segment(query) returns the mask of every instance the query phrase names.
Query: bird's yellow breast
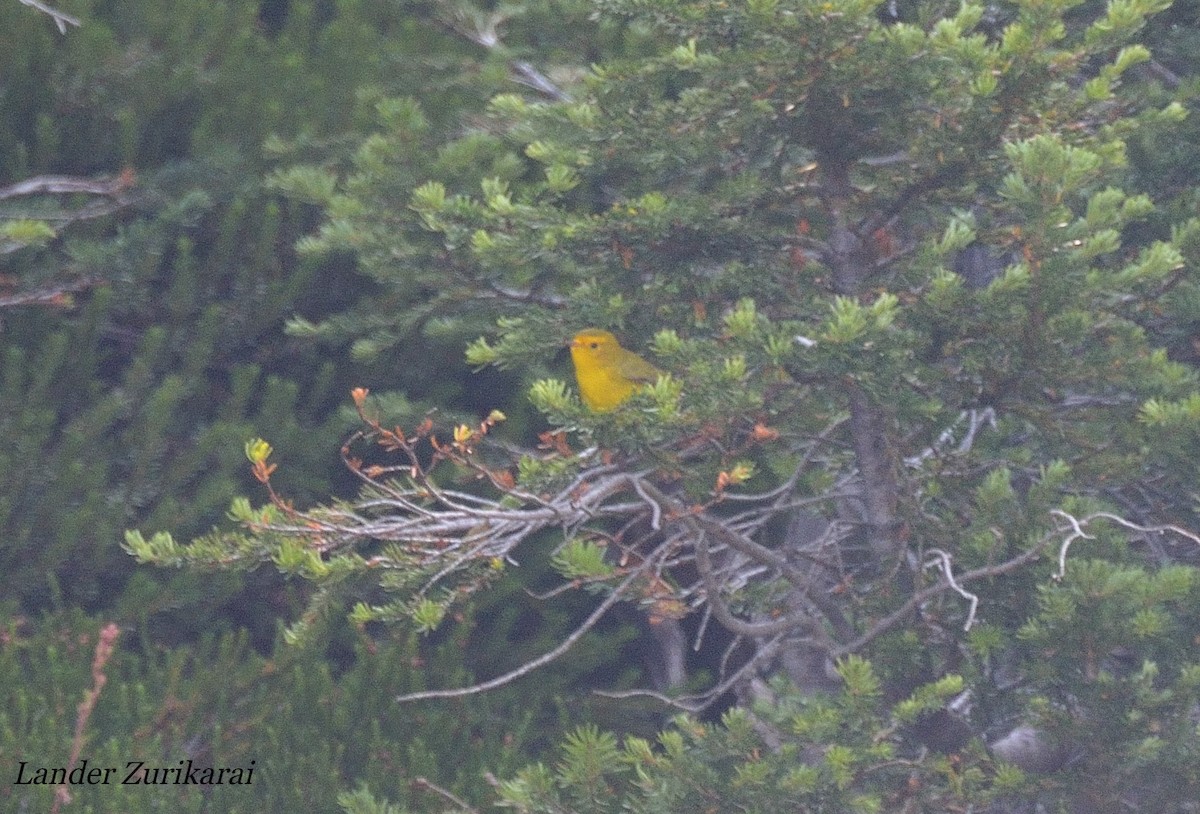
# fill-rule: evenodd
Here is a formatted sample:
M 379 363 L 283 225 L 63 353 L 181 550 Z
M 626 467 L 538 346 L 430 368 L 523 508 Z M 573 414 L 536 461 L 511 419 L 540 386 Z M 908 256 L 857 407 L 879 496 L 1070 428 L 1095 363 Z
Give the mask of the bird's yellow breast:
M 658 375 L 659 371 L 639 356 L 621 347 L 612 333 L 596 329 L 588 329 L 577 334 L 569 344 L 581 397 L 585 405 L 595 412 L 607 412 L 613 410 L 639 389 Z

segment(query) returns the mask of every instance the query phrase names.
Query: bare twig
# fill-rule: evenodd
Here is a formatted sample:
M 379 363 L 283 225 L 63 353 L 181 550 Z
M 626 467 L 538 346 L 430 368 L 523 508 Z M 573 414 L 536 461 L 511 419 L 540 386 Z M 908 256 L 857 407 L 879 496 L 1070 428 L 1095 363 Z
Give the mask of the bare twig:
M 917 197 L 941 188 L 959 176 L 962 168 L 961 163 L 953 162 L 941 166 L 915 179 L 899 192 L 891 201 L 857 224 L 853 232 L 859 236 L 871 234 L 898 216 Z
M 927 553 L 934 556 L 933 560 L 925 563 L 923 568 L 939 567 L 946 581 L 951 588 L 970 601 L 970 609 L 963 627 L 963 631 L 969 631 L 973 625 L 979 600 L 977 595 L 967 591 L 959 585 L 954 576 L 952 568 L 950 555 L 941 549 L 931 549 Z
M 422 691 L 400 695 L 395 699 L 398 703 L 437 698 L 451 698 L 477 694 L 503 686 L 555 660 L 564 654 L 598 623 L 603 616 L 618 602 L 625 598 L 625 590 L 648 569 L 654 558 L 648 558 L 644 563 L 629 572 L 622 581 L 572 633 L 565 638 L 555 647 L 541 656 L 526 662 L 517 668 L 490 680 L 466 687 L 451 689 Z
M 424 777 L 417 777 L 414 781 L 415 785 L 429 790 L 449 801 L 463 811 L 469 814 L 478 814 L 478 811 L 456 796 L 448 790 L 436 784 Z
M 1055 509 L 1051 511 L 1052 515 L 1066 521 L 1070 532 L 1060 545 L 1057 571 L 1051 576 L 1057 581 L 1065 576 L 1066 559 L 1072 543 L 1079 539 L 1094 539 L 1094 536 L 1085 532 L 1083 528 L 1096 519 L 1107 519 L 1129 529 L 1148 534 L 1175 533 L 1200 545 L 1200 536 L 1183 528 L 1171 524 L 1145 527 L 1131 522 L 1117 515 L 1106 512 L 1097 512 L 1078 520 L 1067 512 Z
M 45 305 L 56 306 L 70 303 L 70 294 L 88 289 L 101 283 L 98 278 L 87 277 L 67 283 L 43 287 L 36 289 L 0 297 L 0 308 L 30 305 Z
M 981 409 L 963 410 L 951 425 L 941 432 L 935 442 L 919 453 L 904 459 L 905 465 L 915 468 L 930 458 L 940 454 L 946 448 L 954 443 L 958 428 L 964 420 L 968 423 L 966 432 L 955 448 L 955 453 L 960 455 L 969 452 L 979 431 L 985 426 L 996 429 L 996 414 L 992 407 Z
M 746 676 L 761 662 L 774 655 L 786 634 L 780 633 L 759 647 L 756 651 L 746 662 L 716 685 L 702 693 L 673 697 L 652 690 L 638 689 L 623 691 L 594 691 L 596 695 L 616 699 L 639 697 L 648 697 L 690 713 L 703 712 Z
M 35 215 L 10 212 L 0 213 L 0 218 L 11 219 L 27 218 L 39 221 L 65 224 L 101 217 L 121 209 L 130 204 L 130 196 L 126 194 L 136 181 L 133 171 L 128 169 L 113 177 L 88 178 L 51 175 L 37 176 L 0 188 L 0 201 L 38 195 L 63 195 L 86 194 L 98 197 L 76 208 L 57 212 L 40 212 Z M 7 254 L 23 248 L 25 244 L 11 240 L 0 244 L 0 254 Z
M 507 17 L 503 12 L 493 12 L 485 16 L 477 15 L 468 15 L 461 10 L 443 6 L 442 13 L 434 18 L 451 32 L 490 51 L 502 54 L 504 47 L 498 30 Z M 508 64 L 518 82 L 532 88 L 556 102 L 569 102 L 573 98 L 543 73 L 526 61 L 513 59 Z
M 853 629 L 845 618 L 839 606 L 820 590 L 815 590 L 811 576 L 791 563 L 781 554 L 738 533 L 723 522 L 703 512 L 695 513 L 689 512 L 676 501 L 664 494 L 650 482 L 643 482 L 643 488 L 664 506 L 681 523 L 690 528 L 697 553 L 698 567 L 700 557 L 706 555 L 708 542 L 704 534 L 711 534 L 716 541 L 740 552 L 758 563 L 773 568 L 804 595 L 805 599 L 822 612 L 838 635 L 852 635 Z M 749 635 L 772 635 L 778 629 L 786 629 L 782 622 L 763 623 L 758 633 Z M 724 625 L 726 621 L 714 605 L 714 614 Z M 799 618 L 792 618 L 790 623 L 793 628 Z M 715 597 L 709 594 L 710 601 Z
M 512 60 L 510 65 L 517 76 L 520 83 L 532 88 L 555 101 L 568 102 L 572 100 L 571 95 L 559 87 L 545 75 L 528 62 L 523 60 Z
M 128 189 L 131 180 L 126 176 L 95 178 L 85 178 L 73 176 L 44 175 L 34 177 L 0 188 L 0 200 L 39 194 L 65 194 L 84 193 L 98 195 L 114 195 Z
M 1147 72 L 1158 78 L 1170 89 L 1177 89 L 1182 83 L 1181 77 L 1157 60 L 1151 59 L 1144 66 Z
M 508 684 L 564 655 L 618 602 L 629 601 L 670 617 L 691 607 L 716 620 L 738 640 L 753 640 L 751 663 L 761 663 L 776 642 L 813 648 L 832 660 L 856 652 L 905 621 L 921 604 L 952 590 L 970 602 L 964 629 L 973 626 L 981 599 L 965 587 L 972 581 L 1007 574 L 1034 560 L 1064 529 L 1053 528 L 1037 544 L 1004 562 L 956 574 L 948 552 L 931 548 L 924 568 L 938 568 L 938 582 L 914 593 L 897 609 L 860 633 L 835 595 L 832 575 L 819 570 L 834 567 L 820 556 L 827 542 L 800 546 L 764 544 L 760 536 L 780 514 L 810 501 L 793 493 L 806 465 L 801 464 L 783 486 L 730 501 L 723 515 L 712 511 L 721 495 L 710 504 L 695 504 L 658 486 L 653 470 L 623 471 L 620 465 L 596 463 L 597 455 L 558 451 L 576 471 L 553 489 L 538 491 L 518 487 L 511 471 L 489 469 L 473 456 L 492 423 L 453 428 L 453 442 L 440 442 L 428 417 L 411 435 L 385 428 L 364 410 L 366 390 L 356 390 L 353 398 L 379 445 L 400 455 L 404 464 L 369 468 L 345 451 L 348 465 L 369 487 L 366 500 L 299 513 L 272 492 L 272 499 L 285 522 L 251 522 L 256 529 L 307 541 L 323 555 L 380 541 L 386 545 L 366 562 L 370 567 L 400 570 L 419 578 L 415 598 L 440 590 L 463 596 L 480 586 L 480 565 L 489 560 L 510 560 L 516 548 L 535 533 L 557 526 L 568 540 L 593 521 L 616 521 L 619 527 L 596 531 L 619 553 L 619 567 L 604 577 L 570 579 L 568 586 L 602 588 L 604 596 L 591 614 L 554 648 L 503 674 L 472 686 L 422 691 L 399 696 L 400 701 L 469 696 Z M 446 488 L 431 473 L 444 460 L 490 484 L 498 493 L 493 497 Z M 717 686 L 701 694 L 667 702 L 698 711 L 753 669 L 743 661 L 737 666 L 721 664 Z M 780 579 L 789 584 L 785 597 L 773 608 L 731 606 L 731 598 L 748 585 L 771 585 Z M 965 448 L 992 417 L 990 410 L 964 416 L 938 440 L 938 446 Z M 695 569 L 691 584 L 675 585 L 681 567 Z M 834 499 L 846 484 L 841 481 L 812 501 Z M 260 557 L 262 552 L 248 548 L 245 557 Z M 963 421 L 968 422 L 965 439 L 958 438 Z M 1070 527 L 1087 536 L 1081 522 Z
M 79 19 L 73 16 L 60 11 L 49 6 L 39 0 L 18 0 L 23 4 L 34 8 L 52 17 L 61 34 L 65 34 L 67 25 L 78 27 L 82 24 Z
M 657 531 L 661 529 L 662 513 L 662 508 L 660 503 L 648 494 L 645 486 L 641 478 L 632 478 L 632 484 L 635 490 L 645 501 L 651 510 L 651 528 Z
M 796 628 L 804 622 L 805 617 L 799 613 L 788 614 L 769 622 L 747 622 L 735 617 L 721 595 L 723 588 L 714 577 L 706 535 L 702 529 L 697 529 L 695 544 L 697 553 L 696 562 L 705 583 L 707 603 L 713 614 L 725 628 L 736 634 L 754 638 L 760 638 L 777 635 Z M 828 650 L 829 642 L 813 643 Z
M 1072 543 L 1077 539 L 1095 539 L 1081 528 L 1080 521 L 1069 514 L 1058 510 L 1052 510 L 1051 514 L 1067 521 L 1072 529 L 1072 533 L 1065 538 L 1060 546 L 1058 558 L 1058 568 L 1052 577 L 1056 580 L 1060 580 L 1065 573 L 1066 556 Z
M 111 621 L 100 630 L 94 652 L 91 670 L 92 687 L 84 692 L 84 696 L 77 708 L 77 718 L 72 743 L 70 756 L 67 762 L 68 771 L 77 762 L 83 749 L 86 728 L 101 692 L 107 681 L 105 669 L 114 652 L 116 642 L 120 634 L 118 626 Z M 51 810 L 51 814 L 57 814 L 62 806 L 70 803 L 71 797 L 67 784 L 63 783 L 56 788 Z
M 951 584 L 943 580 L 937 584 L 919 591 L 909 598 L 900 608 L 877 622 L 869 629 L 858 637 L 835 650 L 831 655 L 835 659 L 857 652 L 875 639 L 902 623 L 919 606 L 951 588 Z M 963 573 L 957 577 L 957 583 L 961 585 L 979 579 L 995 577 L 1014 571 L 1037 558 L 1054 537 L 1056 532 L 1050 532 L 1029 549 L 1017 556 L 996 565 L 982 567 Z

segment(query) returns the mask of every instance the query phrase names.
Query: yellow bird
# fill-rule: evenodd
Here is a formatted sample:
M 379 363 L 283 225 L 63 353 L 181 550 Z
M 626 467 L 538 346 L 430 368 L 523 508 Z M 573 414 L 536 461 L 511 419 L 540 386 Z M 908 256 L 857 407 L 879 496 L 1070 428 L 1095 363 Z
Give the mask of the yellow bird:
M 638 355 L 622 347 L 612 333 L 598 329 L 585 329 L 574 336 L 570 344 L 570 349 L 580 393 L 584 404 L 594 412 L 609 412 L 631 397 L 635 392 L 647 384 L 653 383 L 662 372 Z

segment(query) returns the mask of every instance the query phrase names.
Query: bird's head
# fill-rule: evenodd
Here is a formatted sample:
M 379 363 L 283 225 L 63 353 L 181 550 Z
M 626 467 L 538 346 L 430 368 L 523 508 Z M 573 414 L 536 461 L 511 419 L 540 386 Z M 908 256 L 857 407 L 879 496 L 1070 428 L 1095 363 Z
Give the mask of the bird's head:
M 620 348 L 619 342 L 611 332 L 599 329 L 585 329 L 574 336 L 569 344 L 573 359 L 577 360 L 586 358 L 603 359 L 616 353 Z

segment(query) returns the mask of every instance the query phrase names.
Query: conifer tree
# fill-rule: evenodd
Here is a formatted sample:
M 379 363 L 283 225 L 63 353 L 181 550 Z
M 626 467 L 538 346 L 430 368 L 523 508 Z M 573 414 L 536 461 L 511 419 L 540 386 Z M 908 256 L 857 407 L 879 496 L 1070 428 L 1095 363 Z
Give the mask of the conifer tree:
M 393 704 L 393 695 L 424 685 L 422 675 L 409 667 L 421 649 L 416 639 L 374 644 L 351 664 L 332 665 L 321 648 L 289 648 L 273 659 L 256 652 L 245 632 L 205 636 L 192 647 L 144 651 L 125 639 L 138 635 L 115 625 L 99 626 L 76 609 L 39 622 L 6 620 L 0 651 L 0 757 L 7 768 L 0 786 L 8 810 L 50 811 L 59 785 L 32 782 L 39 768 L 70 767 L 114 768 L 107 783 L 71 785 L 71 804 L 59 810 L 146 812 L 167 810 L 191 812 L 342 811 L 356 798 L 351 790 L 362 783 L 412 812 L 444 812 L 447 787 L 472 800 L 486 797 L 486 771 L 512 773 L 524 762 L 539 726 L 526 696 L 511 691 L 482 698 L 469 709 L 448 705 L 420 708 Z M 200 771 L 209 767 L 245 770 L 238 784 L 200 785 L 194 782 L 124 783 L 132 764 L 160 770 L 179 768 L 181 760 Z M 429 660 L 429 669 L 443 675 L 463 675 L 460 656 L 449 648 Z M 92 692 L 86 713 L 79 702 Z
M 413 810 L 441 810 L 443 785 L 478 798 L 486 784 L 481 756 L 492 771 L 511 772 L 528 735 L 567 715 L 558 690 L 571 678 L 545 683 L 542 696 L 496 694 L 467 709 L 415 710 L 390 703 L 395 694 L 428 686 L 418 664 L 444 679 L 469 683 L 463 652 L 514 658 L 533 645 L 508 606 L 485 626 L 494 649 L 474 648 L 463 626 L 433 655 L 412 639 L 382 645 L 360 631 L 332 635 L 331 650 L 290 648 L 276 660 L 263 656 L 300 593 L 266 567 L 251 573 L 140 572 L 118 546 L 123 528 L 143 524 L 197 534 L 221 520 L 232 496 L 252 482 L 240 462 L 244 440 L 267 430 L 294 466 L 282 487 L 305 503 L 336 489 L 338 442 L 351 420 L 341 401 L 356 368 L 339 336 L 321 345 L 287 337 L 281 330 L 285 317 L 323 318 L 358 300 L 372 302 L 380 289 L 364 276 L 351 276 L 352 258 L 298 257 L 292 247 L 317 214 L 309 201 L 283 201 L 265 182 L 270 167 L 299 160 L 324 162 L 327 180 L 349 156 L 364 122 L 403 113 L 392 95 L 436 98 L 424 120 L 425 147 L 459 126 L 459 108 L 541 74 L 520 62 L 519 35 L 504 50 L 464 37 L 465 22 L 441 10 L 435 18 L 395 3 L 296 1 L 286 3 L 69 3 L 81 26 L 59 35 L 50 19 L 18 3 L 0 2 L 0 334 L 3 358 L 0 423 L 7 441 L 0 456 L 0 578 L 5 696 L 0 752 L 6 766 L 67 764 L 93 629 L 78 608 L 117 618 L 123 633 L 93 716 L 76 740 L 107 765 L 138 759 L 167 767 L 192 757 L 226 764 L 257 757 L 261 769 L 252 788 L 91 788 L 75 797 L 79 810 L 335 810 L 339 794 L 361 780 Z M 13 773 L 0 790 L 18 809 L 49 810 L 53 787 L 12 788 Z M 370 371 L 383 382 L 421 380 L 390 361 Z M 439 399 L 462 400 L 456 382 L 441 381 Z M 219 636 L 230 625 L 251 631 Z M 420 164 L 416 144 L 403 151 Z M 428 348 L 413 357 L 430 364 Z
M 1033 805 L 1091 811 L 1185 811 L 1200 791 L 1195 765 L 1197 591 L 1194 477 L 1195 372 L 1151 339 L 1169 332 L 1158 306 L 1173 288 L 1195 278 L 1200 222 L 1179 218 L 1148 239 L 1136 227 L 1163 214 L 1127 163 L 1129 140 L 1177 127 L 1186 114 L 1178 102 L 1142 103 L 1129 71 L 1151 57 L 1137 35 L 1163 1 L 1019 0 L 1011 4 L 668 0 L 657 4 L 604 0 L 598 11 L 645 35 L 640 52 L 604 63 L 553 102 L 509 93 L 491 100 L 487 129 L 446 148 L 424 183 L 396 155 L 422 121 L 414 105 L 397 105 L 397 127 L 367 143 L 341 186 L 325 188 L 331 220 L 311 249 L 355 248 L 374 277 L 414 309 L 357 323 L 369 351 L 415 324 L 448 333 L 495 325 L 466 351 L 469 363 L 540 371 L 582 327 L 614 329 L 667 373 L 610 414 L 588 411 L 561 376 L 535 381 L 528 396 L 555 429 L 538 449 L 506 461 L 500 413 L 475 424 L 393 427 L 362 389 L 354 397 L 375 448 L 349 445 L 346 458 L 365 485 L 360 500 L 300 511 L 273 489 L 269 444 L 247 445 L 255 476 L 271 489 L 267 506 L 234 505 L 244 531 L 215 533 L 182 547 L 167 534 L 126 538 L 138 558 L 163 564 L 263 561 L 316 582 L 322 603 L 338 599 L 351 575 L 375 575 L 394 600 L 355 607 L 356 622 L 407 618 L 420 630 L 441 626 L 449 608 L 484 589 L 539 533 L 562 530 L 552 559 L 564 579 L 601 597 L 579 634 L 619 601 L 634 603 L 660 624 L 695 617 L 700 635 L 732 640 L 712 685 L 675 703 L 697 712 L 733 689 L 740 703 L 719 732 L 683 721 L 658 750 L 584 730 L 569 740 L 559 769 L 532 768 L 505 790 L 507 802 L 525 811 L 698 810 L 902 811 Z M 515 680 L 567 653 L 576 634 L 537 659 L 477 686 L 410 694 L 405 700 L 470 693 Z M 298 190 L 314 175 L 300 171 L 283 181 Z
M 239 447 L 266 426 L 298 441 L 294 486 L 310 500 L 329 493 L 339 473 L 335 444 L 347 425 L 338 396 L 352 383 L 344 344 L 321 347 L 288 339 L 280 329 L 287 316 L 325 317 L 371 287 L 345 285 L 348 260 L 321 264 L 297 257 L 291 247 L 314 218 L 311 205 L 282 202 L 264 184 L 273 162 L 319 155 L 334 165 L 347 152 L 344 135 L 370 119 L 383 92 L 416 92 L 435 82 L 442 107 L 430 126 L 451 127 L 455 107 L 479 95 L 459 74 L 480 59 L 480 49 L 437 23 L 366 3 L 327 4 L 293 1 L 266 26 L 255 3 L 75 4 L 69 10 L 80 25 L 60 34 L 51 18 L 19 3 L 0 3 L 0 82 L 0 249 L 4 368 L 0 421 L 10 441 L 1 453 L 0 518 L 4 595 L 29 609 L 78 604 L 92 609 L 113 604 L 133 569 L 119 546 L 122 529 L 144 522 L 200 532 L 219 521 L 232 496 L 248 488 Z M 202 590 L 203 616 L 226 600 Z M 179 607 L 191 602 L 176 594 L 151 601 Z M 275 621 L 266 617 L 255 624 L 270 639 Z M 146 610 L 147 596 L 141 591 L 127 606 Z

